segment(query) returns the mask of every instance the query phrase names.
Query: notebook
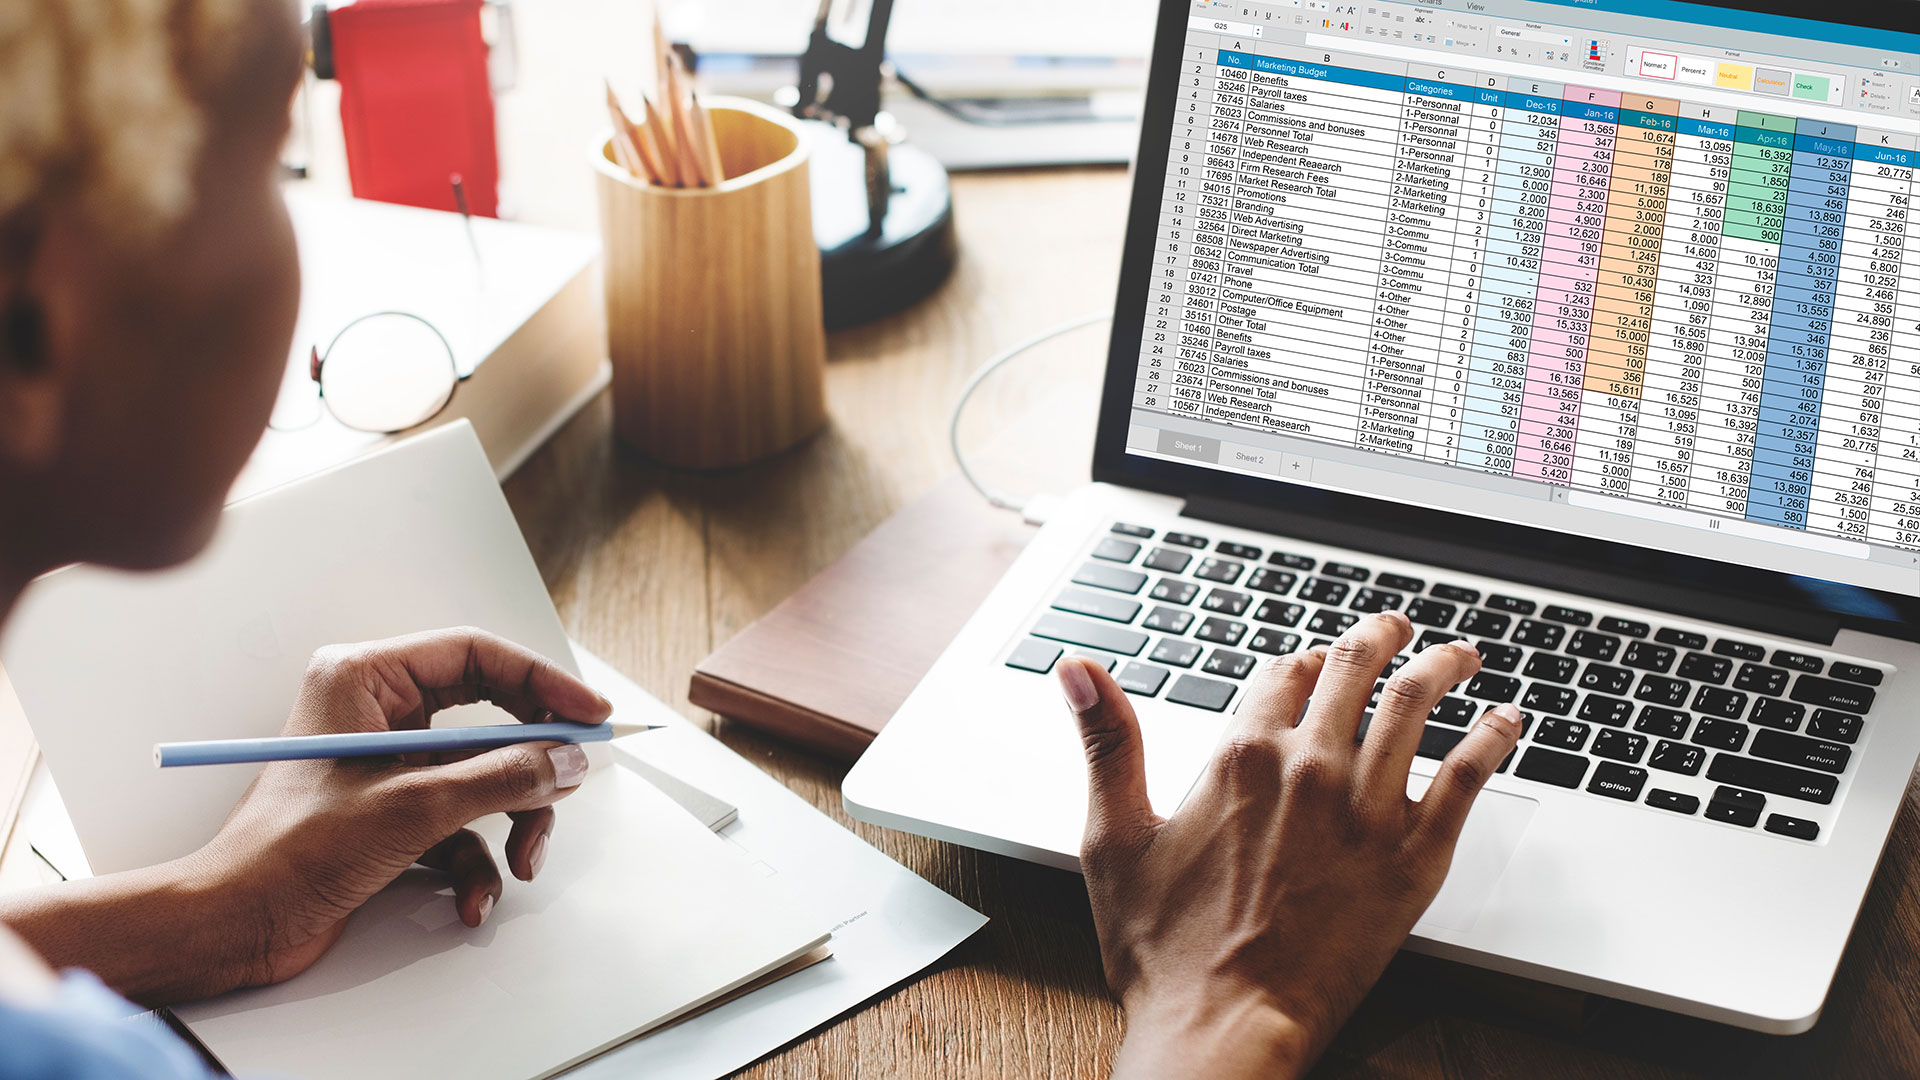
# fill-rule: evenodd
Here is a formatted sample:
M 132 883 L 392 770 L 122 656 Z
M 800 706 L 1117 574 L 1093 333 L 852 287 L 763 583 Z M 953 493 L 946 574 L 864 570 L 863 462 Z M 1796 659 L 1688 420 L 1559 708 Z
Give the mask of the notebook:
M 1034 530 L 1016 517 L 990 507 L 956 475 L 898 512 L 785 601 L 700 662 L 690 682 L 690 702 L 847 762 L 856 759 L 916 686 L 1020 552 Z M 847 670 L 859 670 L 860 678 L 844 678 Z
M 39 755 L 30 730 L 19 707 L 4 669 L 0 667 L 0 846 L 7 842 L 26 795 L 28 784 Z
M 284 984 L 237 993 L 174 1010 L 229 1071 L 238 1076 L 287 1075 L 313 1080 L 398 1080 L 434 1076 L 510 1080 L 549 1076 L 711 1002 L 825 943 L 824 931 L 740 853 L 634 773 L 616 765 L 595 773 L 563 804 L 546 865 L 534 883 L 510 881 L 487 923 L 475 931 L 460 923 L 442 876 L 414 870 L 355 914 L 343 939 L 310 970 Z M 508 823 L 493 817 L 475 827 L 499 851 Z
M 217 830 L 257 768 L 154 769 L 154 741 L 260 736 L 278 732 L 314 648 L 452 625 L 481 625 L 579 671 L 552 605 L 473 429 L 462 421 L 229 507 L 215 542 L 195 563 L 160 575 L 130 575 L 77 567 L 40 578 L 23 597 L 0 653 L 96 873 L 150 864 L 194 851 Z M 465 929 L 433 874 L 411 873 L 353 917 L 345 936 L 314 969 L 282 986 L 245 992 L 180 1010 L 207 1046 L 235 1072 L 360 1080 L 443 1074 L 516 1080 L 543 1076 L 686 1013 L 816 948 L 828 935 L 824 920 L 657 789 L 596 745 L 591 776 L 562 806 L 546 866 L 535 884 L 510 882 L 485 927 Z M 502 722 L 491 706 L 466 706 L 457 722 Z M 498 843 L 507 823 L 488 819 L 475 827 Z

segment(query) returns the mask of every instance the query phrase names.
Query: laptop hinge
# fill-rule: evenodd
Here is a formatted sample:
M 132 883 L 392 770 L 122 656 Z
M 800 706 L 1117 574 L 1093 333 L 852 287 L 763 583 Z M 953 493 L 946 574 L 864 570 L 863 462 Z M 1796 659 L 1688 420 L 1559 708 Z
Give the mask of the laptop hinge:
M 1201 496 L 1187 500 L 1183 513 L 1188 517 L 1382 555 L 1665 612 L 1828 646 L 1841 630 L 1841 621 L 1830 613 L 1768 603 L 1600 569 L 1477 547 L 1432 537 L 1418 537 L 1385 529 L 1332 521 L 1327 518 Z

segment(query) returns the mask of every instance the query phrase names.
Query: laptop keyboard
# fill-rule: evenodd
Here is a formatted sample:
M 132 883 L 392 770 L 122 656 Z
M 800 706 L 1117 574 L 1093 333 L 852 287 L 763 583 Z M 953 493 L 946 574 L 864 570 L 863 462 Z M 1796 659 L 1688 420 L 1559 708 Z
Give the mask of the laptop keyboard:
M 1420 757 L 1444 758 L 1486 707 L 1513 701 L 1523 710 L 1523 742 L 1499 769 L 1521 779 L 1807 841 L 1819 839 L 1820 821 L 1840 790 L 1887 670 L 1872 664 L 1637 618 L 1529 596 L 1524 588 L 1497 591 L 1345 561 L 1120 522 L 1091 544 L 1081 566 L 1005 657 L 1007 667 L 1045 675 L 1064 654 L 1087 656 L 1107 666 L 1128 694 L 1214 712 L 1228 711 L 1261 658 L 1327 643 L 1367 613 L 1402 610 L 1414 626 L 1415 638 L 1375 685 L 1424 648 L 1466 637 L 1482 655 L 1483 669 L 1435 705 L 1420 741 Z

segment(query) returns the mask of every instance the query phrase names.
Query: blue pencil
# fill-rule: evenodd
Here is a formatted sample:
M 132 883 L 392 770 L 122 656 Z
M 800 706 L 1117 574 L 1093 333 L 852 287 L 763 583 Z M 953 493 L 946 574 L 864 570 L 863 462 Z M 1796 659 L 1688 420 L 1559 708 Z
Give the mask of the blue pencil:
M 567 722 L 542 723 L 330 734 L 155 744 L 153 756 L 158 767 L 251 763 L 491 749 L 523 742 L 546 741 L 573 743 L 603 742 L 625 735 L 658 729 L 661 725 L 609 723 L 586 725 Z

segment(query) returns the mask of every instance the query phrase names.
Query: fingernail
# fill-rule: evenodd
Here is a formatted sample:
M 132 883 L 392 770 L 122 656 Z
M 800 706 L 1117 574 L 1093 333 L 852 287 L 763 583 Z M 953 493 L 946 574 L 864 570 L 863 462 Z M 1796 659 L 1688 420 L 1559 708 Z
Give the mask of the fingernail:
M 1076 713 L 1083 712 L 1097 704 L 1100 697 L 1083 663 L 1064 660 L 1057 668 L 1057 676 L 1064 696 L 1072 711 Z
M 1488 715 L 1499 718 L 1507 728 L 1509 734 L 1517 733 L 1522 721 L 1522 714 L 1518 707 L 1511 703 L 1503 703 L 1494 707 Z
M 537 877 L 543 865 L 547 853 L 548 841 L 548 834 L 540 833 L 534 842 L 529 854 L 529 879 Z
M 586 752 L 578 745 L 566 744 L 549 751 L 549 756 L 555 770 L 557 787 L 562 789 L 571 788 L 578 785 L 584 778 L 588 770 L 588 760 Z
M 479 906 L 479 924 L 484 925 L 494 907 L 495 902 L 494 898 L 490 893 L 482 896 Z

